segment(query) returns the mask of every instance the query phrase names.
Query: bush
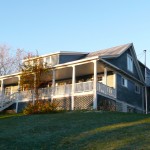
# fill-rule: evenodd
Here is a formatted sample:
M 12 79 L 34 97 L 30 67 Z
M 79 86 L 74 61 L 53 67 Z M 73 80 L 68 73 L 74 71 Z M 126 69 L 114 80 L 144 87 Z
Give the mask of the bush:
M 53 102 L 41 100 L 38 100 L 37 102 L 36 100 L 34 106 L 32 102 L 29 102 L 27 106 L 23 111 L 23 114 L 27 114 L 25 115 L 31 114 L 35 114 L 48 113 L 52 113 L 57 112 L 62 110 L 59 109 L 58 111 L 58 107 L 59 103 L 57 102 Z

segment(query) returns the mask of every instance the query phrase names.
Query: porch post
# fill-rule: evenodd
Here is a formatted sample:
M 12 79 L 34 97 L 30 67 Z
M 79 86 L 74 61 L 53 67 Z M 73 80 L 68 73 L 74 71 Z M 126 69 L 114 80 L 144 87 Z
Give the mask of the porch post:
M 75 79 L 75 75 L 76 77 L 75 72 L 75 66 L 72 66 L 72 90 L 71 103 L 71 110 L 74 110 L 74 98 L 75 86 L 75 81 L 76 83 Z
M 114 77 L 113 75 L 114 81 L 113 79 L 114 84 L 114 88 L 116 92 L 115 93 L 115 98 L 117 98 L 117 76 L 115 71 L 114 73 Z
M 51 96 L 51 101 L 53 101 L 53 97 L 55 93 L 55 76 L 56 72 L 55 69 L 53 69 L 52 74 L 52 96 L 51 94 L 52 98 Z
M 94 74 L 93 87 L 93 93 L 94 91 L 93 100 L 93 109 L 97 109 L 97 60 L 95 60 L 93 61 L 94 65 Z
M 1 83 L 1 94 L 4 94 L 4 80 L 2 78 Z
M 18 92 L 16 102 L 16 113 L 18 113 L 18 102 L 20 99 L 20 76 L 18 76 Z
M 104 71 L 104 84 L 107 85 L 107 68 L 105 66 Z
M 18 76 L 18 90 L 20 90 L 20 76 Z

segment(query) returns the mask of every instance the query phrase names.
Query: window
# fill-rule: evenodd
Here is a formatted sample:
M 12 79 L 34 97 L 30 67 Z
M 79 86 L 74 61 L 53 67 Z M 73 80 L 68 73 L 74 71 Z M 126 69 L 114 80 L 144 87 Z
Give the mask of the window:
M 51 57 L 49 56 L 50 57 L 46 57 L 46 63 L 49 65 L 51 62 Z
M 131 56 L 129 55 L 127 55 L 127 69 L 132 72 L 133 72 L 133 60 Z
M 127 79 L 126 79 L 122 77 L 121 81 L 122 85 L 122 86 L 127 87 L 128 86 L 127 83 Z
M 140 86 L 137 84 L 135 84 L 135 92 L 139 94 L 140 94 Z

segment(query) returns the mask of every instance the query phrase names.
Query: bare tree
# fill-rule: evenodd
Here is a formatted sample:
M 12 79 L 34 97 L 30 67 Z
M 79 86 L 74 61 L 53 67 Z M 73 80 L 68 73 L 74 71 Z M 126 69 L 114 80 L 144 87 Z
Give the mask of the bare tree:
M 25 55 L 25 51 L 22 49 L 11 50 L 7 45 L 0 45 L 0 76 L 11 74 L 19 71 L 19 66 L 24 55 Z

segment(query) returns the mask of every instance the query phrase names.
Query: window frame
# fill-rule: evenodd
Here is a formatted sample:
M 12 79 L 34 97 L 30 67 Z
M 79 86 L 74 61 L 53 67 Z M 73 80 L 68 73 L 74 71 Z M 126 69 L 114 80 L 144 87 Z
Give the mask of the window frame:
M 134 72 L 133 69 L 133 59 L 131 55 L 127 54 L 127 70 L 133 73 Z
M 125 77 L 121 77 L 121 85 L 124 87 L 128 88 L 128 81 Z
M 46 58 L 45 56 L 45 63 L 48 65 L 50 65 L 52 61 L 51 56 L 47 56 Z

